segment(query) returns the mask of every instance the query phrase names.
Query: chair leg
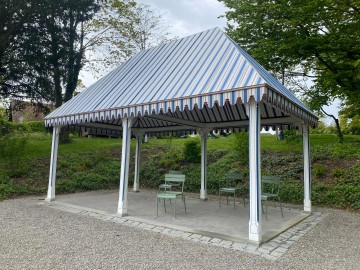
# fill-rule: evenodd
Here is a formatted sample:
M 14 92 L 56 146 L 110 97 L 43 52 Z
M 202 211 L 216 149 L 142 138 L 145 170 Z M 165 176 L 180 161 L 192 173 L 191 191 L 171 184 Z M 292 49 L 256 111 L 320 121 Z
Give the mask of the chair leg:
M 166 209 L 165 198 L 163 199 L 164 205 L 165 214 L 167 212 Z
M 243 189 L 242 192 L 242 196 L 244 207 L 246 207 L 245 202 L 245 194 Z
M 183 200 L 185 211 L 186 214 L 186 207 L 185 196 L 183 194 Z
M 268 201 L 266 201 L 266 220 L 268 220 Z
M 278 197 L 278 199 L 280 206 L 282 216 L 284 219 L 284 216 L 281 202 L 280 197 Z
M 175 196 L 174 203 L 174 217 L 176 220 L 176 198 Z
M 234 210 L 235 208 L 235 196 L 236 198 L 235 194 L 237 193 L 234 192 L 233 200 L 234 202 Z
M 219 190 L 219 207 L 221 207 L 221 192 Z
M 161 199 L 157 197 L 156 202 L 156 206 L 157 208 L 156 213 L 156 217 L 158 217 L 158 207 L 159 199 Z

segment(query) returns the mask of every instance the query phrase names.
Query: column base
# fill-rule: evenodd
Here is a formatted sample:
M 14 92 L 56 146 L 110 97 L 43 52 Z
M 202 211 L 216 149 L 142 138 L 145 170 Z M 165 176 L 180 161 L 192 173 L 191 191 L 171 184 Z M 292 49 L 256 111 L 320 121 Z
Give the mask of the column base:
M 260 243 L 262 239 L 262 235 L 261 234 L 251 233 L 249 231 L 249 240 L 252 241 L 259 243 Z
M 203 200 L 207 200 L 207 194 L 206 190 L 200 190 L 200 199 Z
M 50 203 L 51 202 L 55 201 L 55 198 L 45 198 L 45 201 Z
M 135 192 L 139 192 L 139 186 L 138 185 L 134 185 L 133 190 Z
M 128 216 L 127 212 L 122 212 L 121 214 L 118 210 L 118 213 L 116 215 L 120 217 L 123 217 Z
M 310 200 L 309 201 L 305 201 L 304 199 L 304 212 L 311 213 L 312 213 L 312 204 Z
M 249 222 L 249 240 L 260 243 L 262 239 L 261 226 L 261 224 L 259 223 L 253 223 Z

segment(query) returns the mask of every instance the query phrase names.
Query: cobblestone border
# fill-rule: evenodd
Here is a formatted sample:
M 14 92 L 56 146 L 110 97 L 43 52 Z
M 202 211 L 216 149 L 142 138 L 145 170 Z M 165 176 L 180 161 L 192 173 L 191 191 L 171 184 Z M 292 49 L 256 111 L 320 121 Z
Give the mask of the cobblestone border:
M 187 240 L 204 244 L 218 246 L 238 251 L 241 251 L 261 256 L 267 259 L 274 261 L 284 255 L 290 247 L 317 224 L 325 218 L 328 215 L 317 211 L 299 223 L 271 240 L 259 246 L 249 243 L 242 243 L 225 240 L 217 238 L 213 238 L 194 233 L 187 232 L 180 230 L 133 220 L 127 217 L 119 217 L 105 212 L 54 202 L 50 203 L 46 202 L 41 202 L 40 204 L 60 210 L 76 214 L 80 214 L 86 216 L 90 216 L 104 221 L 116 223 L 145 230 L 163 234 L 173 237 L 181 238 Z

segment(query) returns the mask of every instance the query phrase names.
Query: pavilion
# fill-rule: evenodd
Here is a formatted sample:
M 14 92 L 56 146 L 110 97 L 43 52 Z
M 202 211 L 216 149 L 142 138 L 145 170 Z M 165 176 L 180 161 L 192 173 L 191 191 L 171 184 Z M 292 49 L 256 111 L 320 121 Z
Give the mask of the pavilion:
M 311 213 L 311 190 L 309 144 L 309 126 L 316 127 L 318 119 L 316 115 L 299 100 L 238 45 L 218 28 L 209 30 L 140 52 L 54 111 L 45 117 L 46 127 L 53 127 L 53 133 L 51 159 L 48 191 L 46 201 L 55 200 L 56 165 L 59 133 L 62 126 L 100 130 L 110 133 L 122 134 L 122 150 L 119 198 L 117 214 L 121 216 L 127 215 L 127 197 L 131 134 L 136 135 L 136 149 L 134 191 L 139 191 L 140 142 L 143 134 L 184 131 L 198 131 L 202 138 L 201 181 L 200 199 L 207 199 L 206 170 L 207 159 L 206 155 L 207 134 L 213 130 L 229 128 L 247 128 L 249 132 L 249 171 L 250 201 L 249 240 L 261 243 L 262 226 L 261 211 L 261 179 L 260 134 L 261 128 L 293 126 L 302 131 L 303 139 L 304 183 L 304 211 Z

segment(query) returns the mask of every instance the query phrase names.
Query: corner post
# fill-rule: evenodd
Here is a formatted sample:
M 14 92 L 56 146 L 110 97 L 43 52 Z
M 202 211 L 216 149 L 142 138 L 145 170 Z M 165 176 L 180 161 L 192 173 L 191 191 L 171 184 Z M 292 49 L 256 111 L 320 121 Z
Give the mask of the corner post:
M 122 156 L 121 160 L 120 179 L 119 200 L 118 205 L 118 209 L 117 214 L 120 216 L 127 216 L 127 198 L 128 186 L 129 166 L 130 152 L 131 132 L 132 118 L 124 117 L 122 120 L 123 133 L 122 142 Z
M 312 211 L 311 194 L 311 176 L 310 155 L 310 147 L 309 130 L 309 126 L 307 125 L 302 125 L 303 147 L 303 163 L 304 169 L 303 167 L 304 173 L 304 211 L 307 212 L 311 213 Z
M 60 126 L 54 126 L 53 129 L 52 143 L 51 154 L 50 170 L 49 175 L 49 180 L 48 187 L 47 196 L 44 201 L 50 202 L 55 200 L 55 187 L 56 181 L 57 161 L 58 152 L 59 136 L 61 128 Z
M 135 169 L 134 178 L 133 191 L 135 192 L 139 192 L 139 180 L 140 162 L 140 157 L 141 145 L 141 141 L 143 134 L 139 132 L 137 133 L 135 133 L 136 138 L 136 142 L 135 161 Z
M 207 141 L 208 129 L 202 129 L 200 130 L 201 140 L 201 182 L 200 199 L 205 200 L 207 200 Z
M 260 108 L 257 102 L 253 99 L 248 102 L 249 130 L 249 172 L 250 194 L 250 209 L 249 232 L 249 240 L 257 242 L 261 242 L 262 238 L 261 203 L 261 180 L 260 137 L 260 132 L 261 128 L 260 121 Z

